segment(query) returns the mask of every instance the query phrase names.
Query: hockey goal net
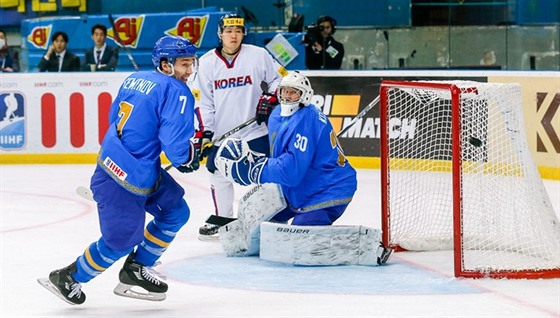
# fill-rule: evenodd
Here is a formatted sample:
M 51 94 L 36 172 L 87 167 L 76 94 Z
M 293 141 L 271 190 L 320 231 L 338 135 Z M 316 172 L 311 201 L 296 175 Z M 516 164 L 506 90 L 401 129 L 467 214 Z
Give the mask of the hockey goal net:
M 383 81 L 380 90 L 382 197 L 383 243 L 398 250 L 430 251 L 437 250 L 453 250 L 455 277 L 540 278 L 560 277 L 560 225 L 527 144 L 521 102 L 520 85 L 484 83 L 466 81 L 426 82 Z

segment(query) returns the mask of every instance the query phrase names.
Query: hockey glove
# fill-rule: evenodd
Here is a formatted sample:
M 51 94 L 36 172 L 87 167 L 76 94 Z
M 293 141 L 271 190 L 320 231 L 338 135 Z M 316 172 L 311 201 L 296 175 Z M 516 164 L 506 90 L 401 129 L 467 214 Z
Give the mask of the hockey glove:
M 193 142 L 195 146 L 199 151 L 199 160 L 203 160 L 204 158 L 208 156 L 210 149 L 213 145 L 212 140 L 214 133 L 215 132 L 209 131 L 196 131 L 193 140 Z
M 183 173 L 189 173 L 198 170 L 200 166 L 199 160 L 200 156 L 199 152 L 200 150 L 196 148 L 196 146 L 191 140 L 190 145 L 190 153 L 189 160 L 182 165 L 178 166 L 177 169 L 178 170 Z
M 230 138 L 225 140 L 218 150 L 215 161 L 216 166 L 221 175 L 229 180 L 245 186 L 256 183 L 260 183 L 260 178 L 262 170 L 268 159 L 265 157 L 255 158 L 246 141 L 239 139 Z
M 256 110 L 256 121 L 260 126 L 263 122 L 266 124 L 268 123 L 268 119 L 270 115 L 274 109 L 279 103 L 276 95 L 271 94 L 267 93 L 263 93 L 263 95 L 259 99 L 258 104 Z

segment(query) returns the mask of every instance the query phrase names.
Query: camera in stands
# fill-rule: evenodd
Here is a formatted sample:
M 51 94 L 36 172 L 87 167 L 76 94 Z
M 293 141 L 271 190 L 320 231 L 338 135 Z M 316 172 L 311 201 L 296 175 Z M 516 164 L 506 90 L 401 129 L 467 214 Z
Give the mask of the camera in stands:
M 324 28 L 322 25 L 312 24 L 306 27 L 306 33 L 303 37 L 303 41 L 302 42 L 307 46 L 311 45 L 316 42 L 317 42 L 321 43 L 323 40 L 321 32 L 322 32 Z

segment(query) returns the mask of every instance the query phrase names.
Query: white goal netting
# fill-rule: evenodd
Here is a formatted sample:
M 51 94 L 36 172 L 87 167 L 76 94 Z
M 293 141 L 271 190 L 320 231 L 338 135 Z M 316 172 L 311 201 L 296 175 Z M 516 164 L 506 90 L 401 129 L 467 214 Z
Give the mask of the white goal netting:
M 452 82 L 391 82 L 382 87 L 382 128 L 386 134 L 382 139 L 382 156 L 385 187 L 384 204 L 385 231 L 390 245 L 407 250 L 434 250 L 455 249 L 456 275 L 478 277 L 489 276 L 522 277 L 545 271 L 543 276 L 557 276 L 560 272 L 560 226 L 528 147 L 523 119 L 520 85 L 514 84 L 501 84 L 456 81 Z

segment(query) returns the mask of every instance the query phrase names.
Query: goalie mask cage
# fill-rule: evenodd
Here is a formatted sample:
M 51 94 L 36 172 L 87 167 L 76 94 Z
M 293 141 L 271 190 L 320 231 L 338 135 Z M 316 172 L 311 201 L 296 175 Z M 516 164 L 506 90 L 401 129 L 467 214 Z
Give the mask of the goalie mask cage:
M 453 250 L 455 277 L 486 278 L 547 278 L 560 277 L 560 226 L 527 144 L 521 104 L 521 90 L 518 84 L 499 84 L 464 81 L 424 82 L 383 81 L 380 89 L 382 209 L 383 243 L 399 251 L 407 250 L 416 251 Z

